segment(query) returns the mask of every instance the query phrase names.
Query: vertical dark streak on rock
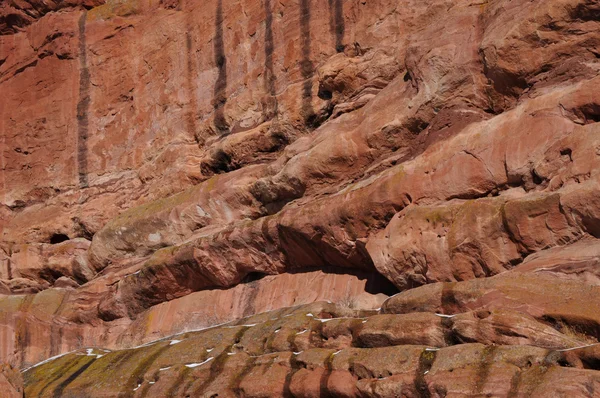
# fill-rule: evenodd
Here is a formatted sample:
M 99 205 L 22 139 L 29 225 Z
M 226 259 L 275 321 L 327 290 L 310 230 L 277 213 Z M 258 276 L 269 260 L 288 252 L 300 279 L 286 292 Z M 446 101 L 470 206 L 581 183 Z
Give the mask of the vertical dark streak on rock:
M 189 100 L 189 106 L 187 118 L 187 128 L 189 136 L 198 140 L 196 124 L 197 110 L 197 104 L 193 82 L 194 80 L 192 52 L 192 40 L 190 32 L 191 27 L 188 23 L 188 27 L 186 30 L 186 56 L 187 60 L 186 77 L 186 81 Z
M 329 384 L 329 380 L 333 371 L 333 365 L 334 355 L 330 354 L 326 359 L 324 363 L 324 371 L 319 381 L 319 393 L 320 397 L 330 397 L 328 385 Z
M 165 396 L 170 397 L 181 396 L 182 394 L 177 395 L 181 387 L 191 371 L 192 371 L 192 368 L 184 367 L 181 371 L 177 377 L 175 381 L 171 386 Z
M 50 357 L 60 354 L 60 347 L 62 344 L 63 334 L 63 330 L 62 325 L 52 322 L 50 327 L 51 331 L 50 336 Z M 68 290 L 63 296 L 60 304 L 52 316 L 56 319 L 61 313 L 64 307 L 64 306 L 71 294 Z
M 186 90 L 188 95 L 189 105 L 186 120 L 188 135 L 193 138 L 199 143 L 203 137 L 198 137 L 197 118 L 198 108 L 196 95 L 195 94 L 195 83 L 194 85 L 195 76 L 194 57 L 192 49 L 192 35 L 191 33 L 195 24 L 192 17 L 192 11 L 187 7 L 187 3 L 185 0 L 180 6 L 186 14 L 186 39 Z
M 344 48 L 343 42 L 345 33 L 345 26 L 343 12 L 343 0 L 328 0 L 330 16 L 330 31 L 334 39 L 335 43 L 335 48 L 337 52 L 343 52 Z
M 133 395 L 131 392 L 136 386 L 137 383 L 142 384 L 144 380 L 144 376 L 153 363 L 169 348 L 169 345 L 165 345 L 158 348 L 151 354 L 140 359 L 136 361 L 137 365 L 133 372 L 130 375 L 127 381 L 124 386 L 126 390 L 124 392 L 124 396 Z
M 265 121 L 277 117 L 278 111 L 278 102 L 276 96 L 276 87 L 275 89 L 276 78 L 274 73 L 273 62 L 274 44 L 272 23 L 273 23 L 272 7 L 271 0 L 264 0 L 265 22 L 265 43 L 264 47 L 265 57 L 265 62 L 264 66 L 265 70 L 264 75 L 264 82 L 265 90 L 268 95 L 263 104 L 263 117 Z
M 507 398 L 514 398 L 518 397 L 518 393 L 521 381 L 523 370 L 519 369 L 513 376 L 511 380 L 510 389 L 507 394 Z
M 209 388 L 212 383 L 223 371 L 225 367 L 226 363 L 229 358 L 228 353 L 230 353 L 234 346 L 240 342 L 246 332 L 250 327 L 244 326 L 238 331 L 234 337 L 234 342 L 223 350 L 222 352 L 211 361 L 210 372 L 210 376 L 202 382 L 198 388 L 190 396 L 196 397 L 203 396 L 208 396 L 206 393 L 207 388 Z
M 44 396 L 44 392 L 54 383 L 59 380 L 73 368 L 78 365 L 78 360 L 73 360 L 75 361 L 67 362 L 59 367 L 48 375 L 49 380 L 39 391 L 37 395 L 39 397 Z
M 79 91 L 79 99 L 77 107 L 77 120 L 78 124 L 77 145 L 77 160 L 79 188 L 85 188 L 88 186 L 87 142 L 89 130 L 88 125 L 88 115 L 90 103 L 90 76 L 87 64 L 86 33 L 86 26 L 87 10 L 84 10 L 79 20 L 79 54 L 80 68 Z
M 451 315 L 459 312 L 460 304 L 457 299 L 454 290 L 455 282 L 448 282 L 443 284 L 441 295 L 441 310 L 443 314 Z
M 423 398 L 431 398 L 431 393 L 427 381 L 425 380 L 425 376 L 429 371 L 432 367 L 437 355 L 436 351 L 431 351 L 423 350 L 421 354 L 419 359 L 419 363 L 414 379 L 414 387 L 417 395 Z
M 483 351 L 481 358 L 481 363 L 478 370 L 475 382 L 475 390 L 474 395 L 481 396 L 483 395 L 485 385 L 489 377 L 491 368 L 494 362 L 495 355 L 498 347 L 494 345 L 490 346 L 486 346 Z
M 19 312 L 16 322 L 15 341 L 15 345 L 20 354 L 20 363 L 24 365 L 26 357 L 26 352 L 30 345 L 30 329 L 27 324 L 28 313 L 34 299 L 34 295 L 28 294 L 19 306 L 18 312 Z
M 256 313 L 254 303 L 258 294 L 258 287 L 256 281 L 253 281 L 246 284 L 244 290 L 249 290 L 248 292 L 244 292 L 245 301 L 246 301 L 242 315 L 243 317 L 252 315 Z
M 301 39 L 301 70 L 302 78 L 304 79 L 302 91 L 302 108 L 301 112 L 305 122 L 309 125 L 313 123 L 315 116 L 314 111 L 312 108 L 312 79 L 314 75 L 314 66 L 310 58 L 311 52 L 310 22 L 311 18 L 310 0 L 300 0 L 300 17 Z
M 8 280 L 9 280 L 13 279 L 12 272 L 12 268 L 11 259 L 9 256 L 7 259 L 7 266 Z
M 76 371 L 70 375 L 62 382 L 58 386 L 54 391 L 53 397 L 56 398 L 63 397 L 63 393 L 66 387 L 70 384 L 80 375 L 88 368 L 92 365 L 95 360 L 95 357 L 91 357 L 89 361 L 82 366 Z
M 224 42 L 223 33 L 223 13 L 222 0 L 217 0 L 217 4 L 215 22 L 214 53 L 214 61 L 218 69 L 218 75 L 215 83 L 213 95 L 214 123 L 217 133 L 224 134 L 228 133 L 229 127 L 225 118 L 224 111 L 224 107 L 227 101 L 226 93 L 227 83 L 227 69 Z
M 237 375 L 231 385 L 231 389 L 236 396 L 242 396 L 243 392 L 241 388 L 241 384 L 246 376 L 248 375 L 254 366 L 256 361 L 256 358 L 249 357 L 247 361 L 241 372 Z

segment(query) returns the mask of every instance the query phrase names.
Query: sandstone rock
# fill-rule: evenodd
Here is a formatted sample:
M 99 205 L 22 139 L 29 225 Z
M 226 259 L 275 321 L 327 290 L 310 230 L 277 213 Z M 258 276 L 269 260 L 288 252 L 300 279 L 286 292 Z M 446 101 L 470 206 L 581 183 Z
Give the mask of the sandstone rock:
M 2 364 L 0 367 L 0 388 L 4 397 L 9 398 L 20 398 L 24 397 L 23 380 L 21 374 L 15 369 L 6 364 Z
M 57 355 L 73 352 L 25 371 L 27 395 L 44 396 L 360 396 L 593 396 L 598 389 L 599 290 L 600 182 L 599 12 L 595 1 L 575 0 L 473 2 L 469 0 L 374 1 L 135 0 L 11 0 L 0 3 L 0 131 L 0 359 L 23 368 Z
M 3 277 L 9 279 L 20 277 L 30 279 L 39 283 L 53 283 L 61 277 L 68 277 L 80 282 L 84 283 L 94 278 L 96 271 L 87 261 L 87 251 L 90 246 L 90 241 L 81 238 L 53 244 L 16 245 L 12 247 L 12 252 L 10 257 L 11 267 L 11 274 Z
M 344 274 L 335 269 L 266 277 L 239 285 L 223 294 L 219 289 L 201 291 L 154 307 L 133 320 L 123 319 L 111 322 L 99 322 L 96 317 L 98 281 L 84 286 L 75 291 L 60 289 L 48 289 L 37 295 L 0 297 L 0 338 L 7 343 L 0 345 L 0 355 L 25 367 L 62 352 L 68 352 L 83 346 L 102 346 L 110 349 L 137 346 L 167 335 L 208 327 L 267 310 L 275 310 L 283 305 L 299 305 L 321 300 L 343 301 L 351 297 L 356 298 L 363 308 L 377 308 L 387 296 L 367 293 L 380 283 L 381 277 L 375 274 Z M 302 345 L 300 337 L 308 337 L 309 333 L 297 336 L 297 345 Z M 344 307 L 350 312 L 354 311 L 346 303 Z M 290 344 L 284 337 L 282 344 Z M 262 344 L 257 350 L 263 350 Z M 315 309 L 315 314 L 322 311 Z
M 599 382 L 597 365 L 598 343 L 587 347 L 555 351 L 527 345 L 489 345 L 464 343 L 441 348 L 404 344 L 373 348 L 349 347 L 337 350 L 317 347 L 326 340 L 316 334 L 310 345 L 298 353 L 281 347 L 278 352 L 269 352 L 273 346 L 257 342 L 273 340 L 275 335 L 298 328 L 299 323 L 322 324 L 317 316 L 337 316 L 343 313 L 358 322 L 350 327 L 355 333 L 364 327 L 358 312 L 348 313 L 345 308 L 326 303 L 306 305 L 257 315 L 222 326 L 173 336 L 133 349 L 112 352 L 93 348 L 78 351 L 25 370 L 26 393 L 44 397 L 65 394 L 115 396 L 124 395 L 143 396 L 147 394 L 183 396 L 187 394 L 260 397 L 293 395 L 304 397 L 318 397 L 328 394 L 347 397 L 372 396 L 389 397 L 401 394 L 408 396 L 437 396 L 446 394 L 471 396 L 479 394 L 529 396 L 542 396 L 554 388 L 576 396 L 593 396 L 592 386 Z M 382 315 L 366 317 L 368 322 L 382 324 Z M 507 330 L 520 331 L 522 326 L 505 324 Z M 392 333 L 397 325 L 386 323 Z M 425 339 L 429 332 L 424 328 L 421 336 Z M 48 373 L 54 378 L 47 382 Z
M 382 347 L 398 345 L 426 345 L 438 347 L 446 345 L 444 331 L 444 329 L 441 324 L 441 318 L 433 314 L 421 313 L 413 313 L 409 316 L 399 315 L 378 315 L 371 317 L 355 331 L 355 336 L 357 343 L 364 347 Z
M 426 311 L 453 314 L 475 310 L 515 310 L 529 315 L 549 323 L 559 330 L 574 330 L 581 333 L 580 339 L 590 337 L 597 340 L 600 322 L 596 311 L 593 297 L 597 294 L 598 286 L 590 285 L 583 285 L 579 282 L 567 281 L 558 282 L 555 277 L 541 274 L 509 272 L 491 278 L 454 283 L 437 283 L 413 289 L 395 296 L 386 301 L 381 310 L 387 313 L 404 313 L 418 311 Z

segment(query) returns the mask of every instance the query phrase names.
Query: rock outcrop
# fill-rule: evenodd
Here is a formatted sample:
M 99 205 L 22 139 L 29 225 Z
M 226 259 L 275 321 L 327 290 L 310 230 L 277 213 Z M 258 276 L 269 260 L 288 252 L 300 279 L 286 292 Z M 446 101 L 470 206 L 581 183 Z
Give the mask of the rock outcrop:
M 0 391 L 2 391 L 2 396 L 8 398 L 20 398 L 24 397 L 23 379 L 21 373 L 17 370 L 6 364 L 0 364 Z
M 558 330 L 533 318 L 511 310 L 488 311 L 481 309 L 453 315 L 425 312 L 377 315 L 372 311 L 358 311 L 347 307 L 322 302 L 264 313 L 224 325 L 169 337 L 151 344 L 120 351 L 92 348 L 73 352 L 25 371 L 26 395 L 45 397 L 60 396 L 240 396 L 249 397 L 282 396 L 307 397 L 330 396 L 358 397 L 435 396 L 595 396 L 600 380 L 600 344 L 590 344 L 584 334 L 577 334 L 571 329 Z M 402 294 L 390 300 L 387 311 L 404 298 Z
M 600 338 L 600 85 L 600 7 L 595 0 L 359 0 L 206 0 L 9 0 L 0 5 L 0 360 L 24 370 L 26 396 L 375 396 L 597 396 L 600 389 L 598 342 Z M 0 382 L 20 388 L 10 370 L 1 371 Z

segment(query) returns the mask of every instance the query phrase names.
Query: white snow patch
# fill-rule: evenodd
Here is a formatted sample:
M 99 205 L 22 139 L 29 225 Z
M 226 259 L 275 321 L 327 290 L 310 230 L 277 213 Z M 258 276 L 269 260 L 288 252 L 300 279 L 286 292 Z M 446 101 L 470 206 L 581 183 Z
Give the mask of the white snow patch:
M 206 349 L 207 352 L 211 352 L 214 348 L 209 348 L 211 349 Z
M 136 388 L 133 389 L 133 391 L 137 391 L 141 386 L 141 384 L 138 384 Z
M 334 356 L 340 353 L 342 350 L 340 350 L 332 354 Z
M 295 333 L 297 334 L 295 335 L 299 335 L 304 333 L 308 331 L 308 329 L 304 329 L 303 331 Z
M 562 352 L 563 352 L 575 350 L 590 347 L 600 345 L 600 343 L 596 343 L 592 344 L 586 345 L 574 347 L 573 348 L 561 349 L 555 351 Z
M 66 353 L 57 355 L 49 358 L 45 360 L 31 366 L 23 370 L 22 369 L 22 373 L 27 372 L 27 371 L 43 364 L 47 363 L 51 361 L 59 358 L 66 355 L 74 353 L 76 351 L 71 351 Z
M 171 368 L 171 366 L 167 367 L 161 368 L 158 370 L 161 371 L 167 370 Z
M 307 313 L 306 316 L 309 317 L 313 317 L 315 316 L 311 313 Z
M 96 358 L 98 359 L 104 356 L 103 354 L 100 354 L 96 355 Z
M 229 356 L 231 356 L 237 354 L 235 353 L 230 352 L 226 354 Z
M 367 322 L 367 320 L 363 320 L 362 322 L 363 324 Z
M 437 351 L 440 349 L 438 348 L 426 348 L 425 351 Z
M 137 346 L 131 348 L 133 349 L 137 349 L 154 345 L 161 341 L 162 340 L 156 340 Z
M 435 313 L 436 316 L 444 318 L 451 318 L 455 316 L 456 315 L 451 315 L 443 314 Z
M 150 381 L 149 384 L 152 384 L 150 385 L 157 383 L 154 381 Z
M 196 363 L 186 364 L 185 366 L 189 368 L 194 368 L 202 365 L 205 364 L 214 359 L 213 357 L 209 357 L 208 359 L 200 363 Z
M 424 372 L 424 374 L 428 374 L 429 372 L 429 370 L 428 370 Z
M 175 339 L 173 341 L 172 339 L 169 345 L 174 345 L 179 343 L 183 340 L 179 340 Z
M 252 327 L 258 325 L 256 324 L 245 324 L 247 325 L 243 325 L 241 326 L 248 327 Z
M 302 353 L 304 351 L 299 351 L 301 352 L 293 352 L 294 355 L 298 355 Z

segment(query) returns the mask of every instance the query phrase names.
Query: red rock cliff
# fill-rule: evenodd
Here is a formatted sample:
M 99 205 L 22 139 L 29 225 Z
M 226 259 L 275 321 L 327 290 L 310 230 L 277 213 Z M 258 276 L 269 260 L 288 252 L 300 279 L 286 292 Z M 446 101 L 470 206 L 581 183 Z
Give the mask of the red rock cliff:
M 568 378 L 563 393 L 594 397 L 600 389 L 596 344 L 600 336 L 600 198 L 600 5 L 594 0 L 492 0 L 488 1 L 288 0 L 104 0 L 11 0 L 0 3 L 0 168 L 0 359 L 23 369 L 54 356 L 75 352 L 25 372 L 26 389 L 33 395 L 98 394 L 85 386 L 127 355 L 127 369 L 106 380 L 110 397 L 142 391 L 180 396 L 218 392 L 247 396 L 316 395 L 416 396 L 475 395 L 549 396 L 557 377 Z M 276 327 L 259 317 L 261 346 L 238 346 L 243 336 L 229 335 L 206 376 L 200 365 L 188 367 L 168 343 L 130 358 L 132 347 L 186 331 L 322 300 L 338 302 L 342 307 L 317 307 L 321 316 L 349 318 L 332 332 L 307 319 L 289 325 L 281 312 Z M 279 329 L 311 330 L 302 348 L 316 355 L 298 360 L 296 337 L 275 343 Z M 273 360 L 281 366 L 276 387 L 248 384 Z M 160 383 L 148 376 L 167 363 L 181 366 Z M 380 368 L 379 355 L 408 358 L 401 368 Z M 323 349 L 335 349 L 367 361 L 355 368 L 350 359 L 337 360 Z M 184 344 L 193 364 L 209 360 L 205 353 Z M 255 359 L 225 361 L 238 352 Z M 105 356 L 86 347 L 115 351 Z M 356 385 L 343 393 L 339 385 Z

